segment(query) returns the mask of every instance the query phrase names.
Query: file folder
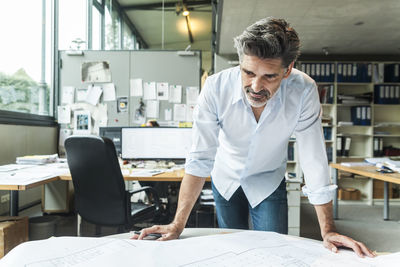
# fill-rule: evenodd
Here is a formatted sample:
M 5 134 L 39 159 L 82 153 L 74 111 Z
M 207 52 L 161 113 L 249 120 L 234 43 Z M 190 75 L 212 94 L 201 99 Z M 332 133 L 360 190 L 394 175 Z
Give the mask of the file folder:
M 336 152 L 337 156 L 342 156 L 342 136 L 337 136 L 336 143 Z
M 348 157 L 350 153 L 349 154 L 350 150 L 351 142 L 351 137 L 345 137 L 345 143 L 344 152 L 344 156 L 347 156 Z

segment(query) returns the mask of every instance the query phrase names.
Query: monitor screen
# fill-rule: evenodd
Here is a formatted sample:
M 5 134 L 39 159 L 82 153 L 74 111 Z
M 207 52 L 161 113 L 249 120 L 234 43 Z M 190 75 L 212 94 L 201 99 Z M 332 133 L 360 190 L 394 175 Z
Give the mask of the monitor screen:
M 122 159 L 185 159 L 191 147 L 192 139 L 191 132 L 192 134 L 192 129 L 188 128 L 154 127 L 136 127 L 131 128 L 122 128 Z
M 102 137 L 106 137 L 112 140 L 116 149 L 117 154 L 118 156 L 121 155 L 121 131 L 122 127 L 100 127 L 99 130 L 99 136 Z

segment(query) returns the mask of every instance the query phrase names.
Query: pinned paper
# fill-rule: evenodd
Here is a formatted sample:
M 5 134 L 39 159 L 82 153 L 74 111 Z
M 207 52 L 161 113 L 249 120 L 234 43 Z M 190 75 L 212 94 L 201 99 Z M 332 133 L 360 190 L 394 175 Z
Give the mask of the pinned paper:
M 162 83 L 157 83 L 157 99 L 160 100 L 167 100 L 169 99 L 168 90 L 168 83 L 164 82 Z
M 59 106 L 57 107 L 58 123 L 61 124 L 67 124 L 71 123 L 71 110 L 70 106 Z
M 115 85 L 112 83 L 102 84 L 103 90 L 103 100 L 106 101 L 114 101 L 116 100 Z
M 64 104 L 73 104 L 74 102 L 74 96 L 75 88 L 71 86 L 66 86 L 62 87 L 62 92 L 61 103 Z
M 186 90 L 186 103 L 189 104 L 196 104 L 199 95 L 199 91 L 198 87 L 187 87 Z
M 107 104 L 99 104 L 92 114 L 92 117 L 94 121 L 95 126 L 94 128 L 102 127 L 106 127 L 107 125 L 108 118 L 107 113 Z
M 86 110 L 81 110 L 83 111 L 75 111 L 74 114 L 74 134 L 78 134 L 76 135 L 83 134 L 90 134 L 91 132 L 91 116 L 90 111 Z
M 186 104 L 175 104 L 174 107 L 174 121 L 186 121 Z
M 143 87 L 144 91 L 144 100 L 155 100 L 157 98 L 156 95 L 156 83 L 154 82 L 145 82 Z
M 166 109 L 164 111 L 164 120 L 167 121 L 171 121 L 172 119 L 172 109 L 170 108 Z
M 86 88 L 78 88 L 76 91 L 76 101 L 79 102 L 84 102 L 86 100 L 88 89 Z
M 59 146 L 64 147 L 64 145 L 66 138 L 72 134 L 72 130 L 70 129 L 60 129 L 59 144 Z
M 196 106 L 191 104 L 189 105 L 188 103 L 186 111 L 186 121 L 191 122 L 193 122 L 193 114 L 195 107 Z
M 117 112 L 120 113 L 124 113 L 128 111 L 128 97 L 119 97 L 117 100 Z
M 100 97 L 102 93 L 102 90 L 100 86 L 95 86 L 89 85 L 88 88 L 88 92 L 86 98 L 86 102 L 91 104 L 95 106 L 99 101 Z
M 157 100 L 148 100 L 147 103 L 146 113 L 146 117 L 153 118 L 158 118 L 159 116 L 159 101 Z
M 182 86 L 178 85 L 170 85 L 169 90 L 169 102 L 172 103 L 181 103 L 182 95 Z
M 130 96 L 143 96 L 143 84 L 142 79 L 138 78 L 139 79 L 131 79 L 130 82 Z
M 107 82 L 111 82 L 111 78 L 110 63 L 106 61 L 96 61 L 92 62 L 83 62 L 81 66 L 81 74 L 82 82 L 86 82 L 91 83 L 95 82 L 99 83 L 100 82 L 104 83 Z

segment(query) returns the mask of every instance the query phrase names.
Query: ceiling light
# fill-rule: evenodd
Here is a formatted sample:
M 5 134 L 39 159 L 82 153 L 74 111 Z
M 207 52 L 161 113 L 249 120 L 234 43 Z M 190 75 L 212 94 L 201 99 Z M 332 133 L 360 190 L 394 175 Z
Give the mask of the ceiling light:
M 189 11 L 187 9 L 186 5 L 183 5 L 183 10 L 182 15 L 184 16 L 188 16 L 189 15 Z

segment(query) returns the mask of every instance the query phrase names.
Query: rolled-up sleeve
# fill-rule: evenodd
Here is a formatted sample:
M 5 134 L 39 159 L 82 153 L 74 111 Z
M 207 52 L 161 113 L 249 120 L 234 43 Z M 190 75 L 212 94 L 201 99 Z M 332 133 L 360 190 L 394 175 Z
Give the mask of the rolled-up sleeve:
M 192 147 L 186 159 L 185 172 L 192 175 L 202 177 L 209 177 L 213 168 L 215 159 L 215 155 L 219 144 L 218 137 L 220 127 L 218 121 L 216 99 L 215 91 L 213 87 L 214 85 L 212 78 L 208 78 L 199 96 L 197 105 L 196 105 L 193 116 Z
M 322 129 L 320 113 L 321 111 L 317 88 L 314 82 L 310 87 L 306 89 L 303 95 L 301 107 L 300 116 L 294 132 L 297 141 L 300 163 L 301 167 L 303 171 L 306 185 L 303 188 L 303 193 L 308 197 L 311 204 L 318 205 L 327 203 L 332 200 L 334 191 L 336 189 L 336 185 L 331 185 L 329 177 L 329 171 L 326 152 L 325 142 Z

